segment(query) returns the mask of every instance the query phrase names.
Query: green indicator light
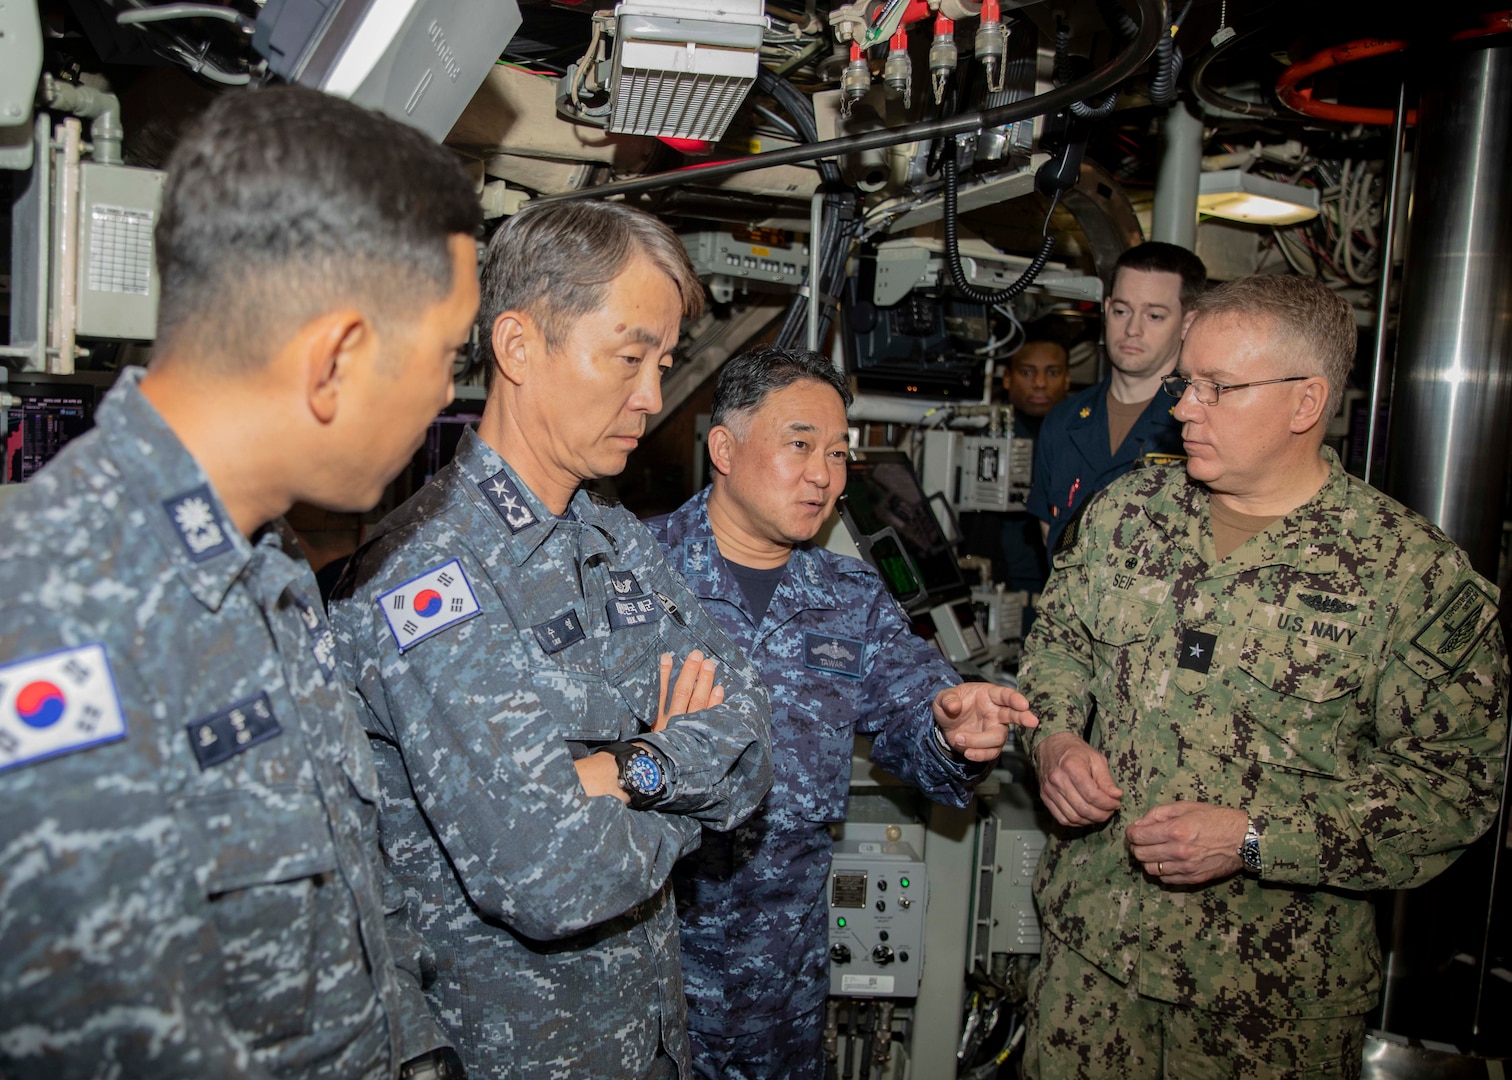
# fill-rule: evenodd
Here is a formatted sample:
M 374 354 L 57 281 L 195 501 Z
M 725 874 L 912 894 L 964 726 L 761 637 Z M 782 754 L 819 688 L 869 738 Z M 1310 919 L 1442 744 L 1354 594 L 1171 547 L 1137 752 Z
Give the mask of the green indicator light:
M 910 885 L 910 880 L 906 877 L 901 877 L 899 883 L 901 888 L 908 888 Z
M 837 927 L 843 928 L 847 926 L 847 921 L 845 917 L 842 916 L 837 918 Z

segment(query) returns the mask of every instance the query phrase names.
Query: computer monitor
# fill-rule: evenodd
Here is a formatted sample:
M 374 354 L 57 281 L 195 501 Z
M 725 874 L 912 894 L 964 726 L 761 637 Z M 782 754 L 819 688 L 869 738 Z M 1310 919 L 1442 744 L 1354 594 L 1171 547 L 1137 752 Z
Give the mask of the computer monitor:
M 855 451 L 840 509 L 844 521 L 863 556 L 878 569 L 891 593 L 908 608 L 942 604 L 969 597 L 971 591 L 961 574 L 954 552 L 920 485 L 908 456 L 901 450 L 867 449 Z
M 36 475 L 69 441 L 92 428 L 98 389 L 87 381 L 19 381 L 14 378 L 0 385 L 17 401 L 6 410 L 3 481 L 7 483 L 21 483 Z

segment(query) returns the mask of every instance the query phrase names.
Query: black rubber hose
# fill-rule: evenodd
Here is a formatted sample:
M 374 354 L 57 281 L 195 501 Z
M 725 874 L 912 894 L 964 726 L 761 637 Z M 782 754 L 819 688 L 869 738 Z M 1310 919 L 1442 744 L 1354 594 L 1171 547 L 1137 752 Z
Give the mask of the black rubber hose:
M 1162 0 L 1136 0 L 1141 17 L 1136 38 L 1121 52 L 1081 81 L 1000 107 L 968 113 L 777 150 L 738 159 L 696 166 L 562 193 L 537 200 L 542 203 L 585 198 L 605 198 L 683 184 L 691 184 L 778 165 L 794 164 L 901 144 L 948 137 L 985 128 L 999 127 L 1068 107 L 1071 102 L 1101 95 L 1131 75 L 1153 52 L 1164 22 Z
M 1208 87 L 1205 80 L 1207 70 L 1215 60 L 1236 46 L 1252 41 L 1267 28 L 1262 27 L 1231 38 L 1203 54 L 1193 70 L 1190 82 L 1193 93 L 1203 105 L 1216 114 L 1237 117 L 1263 119 L 1274 118 L 1279 114 L 1273 106 L 1264 103 L 1250 102 L 1224 95 Z
M 1016 297 L 1028 288 L 1043 269 L 1053 251 L 1054 239 L 1048 233 L 1050 217 L 1058 201 L 1059 194 L 1053 197 L 1050 211 L 1046 217 L 1045 234 L 1040 248 L 1029 265 L 1016 280 L 1001 290 L 986 290 L 973 285 L 966 280 L 959 250 L 958 225 L 958 196 L 957 165 L 954 146 L 946 147 L 942 160 L 942 169 L 944 180 L 944 219 L 946 263 L 951 281 L 957 293 L 970 301 L 986 305 L 998 304 Z

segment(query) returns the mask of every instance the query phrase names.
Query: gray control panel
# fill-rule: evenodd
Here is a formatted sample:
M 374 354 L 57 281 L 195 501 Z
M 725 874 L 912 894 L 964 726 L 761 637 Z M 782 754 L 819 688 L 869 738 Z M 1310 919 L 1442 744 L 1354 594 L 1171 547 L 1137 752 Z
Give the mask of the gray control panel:
M 828 884 L 831 996 L 916 998 L 922 970 L 928 883 L 925 864 L 909 843 L 887 839 L 887 826 L 846 823 L 845 840 L 837 841 Z

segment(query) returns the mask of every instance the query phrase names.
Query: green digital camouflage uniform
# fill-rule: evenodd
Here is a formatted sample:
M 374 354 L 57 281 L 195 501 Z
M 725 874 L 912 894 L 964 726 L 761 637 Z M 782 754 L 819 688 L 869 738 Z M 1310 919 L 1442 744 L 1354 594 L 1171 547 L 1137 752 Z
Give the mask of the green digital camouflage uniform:
M 1059 833 L 1047 846 L 1034 887 L 1045 930 L 1098 969 L 1148 999 L 1246 1019 L 1271 1018 L 1280 1033 L 1288 1021 L 1360 1016 L 1375 1006 L 1382 977 L 1369 890 L 1415 886 L 1438 874 L 1493 821 L 1498 806 L 1507 688 L 1506 651 L 1496 618 L 1497 592 L 1437 528 L 1344 472 L 1333 452 L 1323 450 L 1331 472 L 1320 492 L 1219 563 L 1215 556 L 1206 489 L 1175 466 L 1140 470 L 1112 484 L 1062 541 L 1021 671 L 1021 682 L 1041 723 L 1030 744 L 1059 731 L 1082 735 L 1107 758 L 1124 805 L 1103 825 Z M 1155 806 L 1180 800 L 1244 809 L 1260 832 L 1263 869 L 1194 887 L 1166 887 L 1144 874 L 1125 846 L 1125 828 Z M 1099 1049 L 1096 1019 L 1086 1028 L 1061 1034 Z M 1043 1018 L 1064 1010 L 1046 1000 L 1034 1004 Z

